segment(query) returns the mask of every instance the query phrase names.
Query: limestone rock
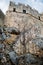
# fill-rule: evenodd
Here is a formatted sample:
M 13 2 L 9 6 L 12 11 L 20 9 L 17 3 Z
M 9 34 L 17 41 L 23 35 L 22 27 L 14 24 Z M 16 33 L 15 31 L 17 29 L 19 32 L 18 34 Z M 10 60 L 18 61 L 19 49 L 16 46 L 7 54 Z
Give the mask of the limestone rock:
M 18 64 L 18 58 L 17 60 L 18 57 L 15 52 L 13 52 L 13 51 L 9 53 L 9 56 L 12 63 L 16 65 Z

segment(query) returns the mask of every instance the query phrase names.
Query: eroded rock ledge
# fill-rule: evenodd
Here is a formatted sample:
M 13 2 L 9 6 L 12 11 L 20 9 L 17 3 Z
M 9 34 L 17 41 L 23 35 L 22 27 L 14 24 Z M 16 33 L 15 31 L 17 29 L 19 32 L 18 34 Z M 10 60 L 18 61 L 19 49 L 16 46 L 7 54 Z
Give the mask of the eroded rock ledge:
M 1 65 L 11 65 L 14 64 L 14 65 L 24 65 L 25 64 L 25 65 L 43 65 L 43 37 L 39 35 L 39 36 L 38 35 L 33 38 L 33 37 L 31 37 L 31 35 L 29 36 L 25 39 L 25 35 L 23 35 L 27 33 L 27 31 L 24 32 L 25 31 L 21 32 L 18 29 L 15 29 L 15 28 L 13 29 L 14 28 L 0 27 L 0 63 Z M 13 32 L 11 33 L 11 32 Z M 10 31 L 9 30 L 10 30 Z M 12 31 L 13 30 L 13 31 Z M 15 32 L 15 33 L 14 33 Z M 19 34 L 18 34 L 19 33 Z

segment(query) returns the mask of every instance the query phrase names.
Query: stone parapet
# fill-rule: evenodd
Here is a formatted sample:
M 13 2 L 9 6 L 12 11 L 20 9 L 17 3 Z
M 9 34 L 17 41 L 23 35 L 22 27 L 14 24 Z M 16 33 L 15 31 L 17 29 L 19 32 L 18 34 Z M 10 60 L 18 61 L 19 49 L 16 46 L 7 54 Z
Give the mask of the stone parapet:
M 9 6 L 9 10 L 7 11 L 15 13 L 13 12 L 19 12 L 23 13 L 27 14 L 25 13 L 31 14 L 37 18 L 39 19 L 39 15 L 40 16 L 38 12 L 39 11 L 35 11 L 37 10 L 31 8 L 29 5 L 25 5 L 20 3 L 16 4 L 17 3 L 10 2 Z

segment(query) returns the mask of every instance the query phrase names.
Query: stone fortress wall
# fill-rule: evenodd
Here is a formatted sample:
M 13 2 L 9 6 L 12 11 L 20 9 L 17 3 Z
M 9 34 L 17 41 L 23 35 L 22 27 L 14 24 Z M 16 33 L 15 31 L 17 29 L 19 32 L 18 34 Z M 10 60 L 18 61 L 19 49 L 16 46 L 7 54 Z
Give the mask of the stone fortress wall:
M 17 12 L 30 14 L 36 17 L 37 18 L 39 18 L 40 14 L 39 16 L 38 10 L 37 12 L 36 10 L 31 8 L 29 5 L 25 5 L 20 3 L 16 4 L 17 3 L 10 2 L 9 8 L 9 12 L 13 12 L 16 11 Z
M 36 25 L 36 24 L 40 26 L 38 27 L 43 27 L 41 25 L 42 21 L 40 19 L 40 13 L 39 15 L 38 11 L 32 9 L 29 5 L 26 6 L 23 4 L 18 3 L 20 4 L 16 4 L 12 2 L 10 2 L 8 10 L 6 13 L 5 20 L 5 25 L 9 27 L 15 27 L 19 29 L 20 29 L 21 32 L 25 24 L 26 29 L 27 28 L 29 28 L 31 22 L 32 25 Z M 40 22 L 40 23 L 39 24 L 39 22 Z M 42 31 L 42 30 L 41 29 L 41 31 Z M 43 34 L 43 33 L 42 32 L 42 34 Z

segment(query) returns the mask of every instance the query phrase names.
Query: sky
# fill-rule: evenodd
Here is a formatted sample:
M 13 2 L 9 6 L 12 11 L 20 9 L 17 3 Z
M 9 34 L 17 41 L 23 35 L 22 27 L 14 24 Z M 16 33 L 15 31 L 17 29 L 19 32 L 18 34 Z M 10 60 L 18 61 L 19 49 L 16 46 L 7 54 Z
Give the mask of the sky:
M 11 1 L 17 2 L 16 3 L 20 2 L 21 3 L 30 5 L 31 7 L 35 9 L 40 13 L 42 13 L 43 11 L 43 0 L 0 0 L 0 8 L 5 14 L 8 9 L 9 3 Z

